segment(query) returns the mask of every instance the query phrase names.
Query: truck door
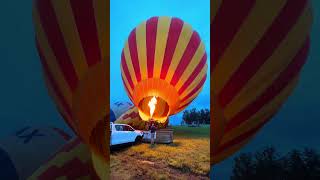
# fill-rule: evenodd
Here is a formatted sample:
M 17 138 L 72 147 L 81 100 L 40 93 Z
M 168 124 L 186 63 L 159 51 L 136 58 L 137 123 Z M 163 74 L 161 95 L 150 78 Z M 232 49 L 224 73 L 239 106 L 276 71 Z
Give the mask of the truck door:
M 129 142 L 134 142 L 137 135 L 136 134 L 133 128 L 127 125 L 124 125 L 125 133 L 126 131 L 126 136 Z
M 113 136 L 114 144 L 120 144 L 125 143 L 127 142 L 126 137 L 125 131 L 124 130 L 123 125 L 114 125 L 115 127 L 115 131 L 113 132 Z

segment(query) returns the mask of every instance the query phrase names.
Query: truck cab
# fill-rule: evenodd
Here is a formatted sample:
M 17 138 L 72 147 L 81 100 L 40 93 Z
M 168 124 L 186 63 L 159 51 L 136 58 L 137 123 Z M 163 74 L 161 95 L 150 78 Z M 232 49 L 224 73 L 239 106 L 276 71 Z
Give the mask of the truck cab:
M 110 146 L 118 145 L 123 144 L 133 143 L 137 143 L 141 141 L 143 137 L 143 131 L 136 130 L 129 125 L 125 124 L 120 124 L 110 123 Z

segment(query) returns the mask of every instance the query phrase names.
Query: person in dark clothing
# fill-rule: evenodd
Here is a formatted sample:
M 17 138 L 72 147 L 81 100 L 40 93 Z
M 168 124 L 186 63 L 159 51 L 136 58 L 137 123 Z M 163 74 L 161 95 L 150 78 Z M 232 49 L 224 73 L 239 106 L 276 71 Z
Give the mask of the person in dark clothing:
M 155 138 L 156 132 L 156 127 L 153 122 L 152 124 L 151 122 L 151 126 L 149 128 L 151 135 L 151 145 L 154 145 Z

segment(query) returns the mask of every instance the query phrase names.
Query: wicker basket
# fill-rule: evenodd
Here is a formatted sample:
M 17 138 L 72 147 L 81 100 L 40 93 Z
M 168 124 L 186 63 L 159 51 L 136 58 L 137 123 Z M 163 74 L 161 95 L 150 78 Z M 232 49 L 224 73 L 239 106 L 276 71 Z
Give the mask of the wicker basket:
M 166 129 L 161 129 L 156 131 L 155 143 L 166 144 L 172 143 L 173 141 L 173 128 L 164 128 Z M 145 131 L 144 134 L 143 142 L 150 142 L 151 138 L 150 140 L 151 136 L 150 131 Z

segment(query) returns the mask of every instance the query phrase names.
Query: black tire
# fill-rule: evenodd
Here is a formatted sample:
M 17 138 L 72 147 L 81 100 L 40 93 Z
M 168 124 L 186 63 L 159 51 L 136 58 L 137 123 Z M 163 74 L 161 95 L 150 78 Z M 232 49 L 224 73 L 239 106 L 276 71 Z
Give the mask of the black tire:
M 140 144 L 141 144 L 142 140 L 142 137 L 141 136 L 137 136 L 134 143 L 135 145 Z

